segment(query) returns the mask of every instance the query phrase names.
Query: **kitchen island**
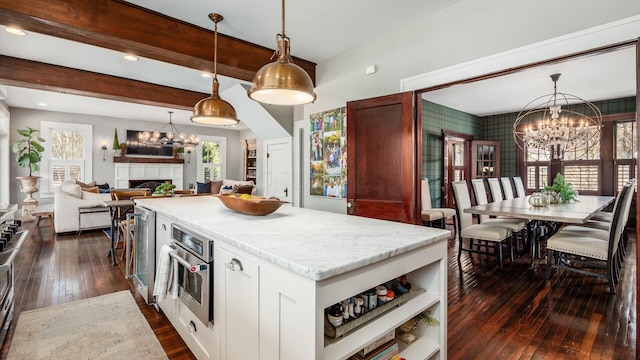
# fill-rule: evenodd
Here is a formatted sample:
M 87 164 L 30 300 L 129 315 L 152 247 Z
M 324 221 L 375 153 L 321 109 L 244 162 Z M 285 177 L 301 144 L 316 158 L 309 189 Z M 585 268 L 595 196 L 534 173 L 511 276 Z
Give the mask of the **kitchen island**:
M 165 300 L 160 306 L 185 339 L 198 358 L 223 359 L 340 359 L 349 357 L 414 316 L 428 309 L 440 323 L 436 328 L 419 328 L 417 341 L 409 345 L 400 345 L 402 356 L 406 358 L 446 358 L 446 260 L 448 231 L 418 226 L 299 208 L 285 205 L 274 213 L 262 217 L 239 214 L 228 209 L 215 197 L 200 196 L 179 198 L 139 199 L 137 205 L 157 212 L 156 247 L 169 242 L 171 225 L 176 224 L 214 240 L 213 283 L 213 319 L 203 331 L 187 318 L 180 320 L 182 310 L 178 301 Z M 416 291 L 416 296 L 337 339 L 332 339 L 324 334 L 326 308 L 405 274 Z M 241 263 L 240 270 L 231 263 Z

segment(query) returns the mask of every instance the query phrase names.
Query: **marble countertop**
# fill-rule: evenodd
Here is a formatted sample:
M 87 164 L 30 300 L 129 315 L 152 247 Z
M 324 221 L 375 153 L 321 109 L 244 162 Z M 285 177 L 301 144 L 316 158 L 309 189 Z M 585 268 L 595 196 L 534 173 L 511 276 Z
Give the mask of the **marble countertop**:
M 194 197 L 150 198 L 135 200 L 139 205 L 165 215 L 173 221 L 216 241 L 222 241 L 313 280 L 322 280 L 387 259 L 400 254 L 446 239 L 452 234 L 445 230 L 321 211 L 294 207 L 290 205 L 284 205 L 274 213 L 264 216 L 253 216 L 241 214 L 228 209 L 214 196 L 195 196 Z

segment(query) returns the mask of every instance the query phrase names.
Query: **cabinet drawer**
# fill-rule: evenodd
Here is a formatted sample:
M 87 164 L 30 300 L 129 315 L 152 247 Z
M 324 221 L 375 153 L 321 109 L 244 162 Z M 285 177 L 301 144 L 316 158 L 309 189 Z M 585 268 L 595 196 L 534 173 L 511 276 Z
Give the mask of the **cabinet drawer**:
M 183 304 L 180 301 L 176 301 L 176 328 L 187 345 L 194 355 L 200 360 L 209 359 L 218 360 L 220 355 L 218 350 L 220 349 L 218 336 L 214 330 L 206 326 Z

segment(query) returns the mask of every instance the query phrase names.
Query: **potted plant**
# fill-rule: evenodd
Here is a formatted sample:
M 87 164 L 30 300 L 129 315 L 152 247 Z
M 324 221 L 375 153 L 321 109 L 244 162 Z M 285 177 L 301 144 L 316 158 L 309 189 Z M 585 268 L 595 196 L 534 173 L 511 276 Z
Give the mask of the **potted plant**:
M 564 176 L 559 172 L 554 179 L 552 186 L 545 186 L 544 191 L 547 192 L 552 192 L 558 195 L 559 200 L 563 203 L 567 203 L 573 201 L 577 201 L 578 192 L 574 189 L 570 183 L 565 182 Z
M 38 191 L 37 182 L 40 176 L 33 176 L 33 172 L 39 171 L 39 164 L 42 159 L 42 152 L 45 150 L 42 144 L 45 140 L 40 137 L 36 134 L 39 130 L 29 127 L 25 129 L 17 129 L 17 133 L 23 137 L 12 144 L 12 150 L 16 155 L 16 160 L 19 166 L 29 168 L 29 176 L 20 176 L 16 178 L 21 180 L 21 191 L 28 195 L 23 202 L 23 215 L 30 215 L 37 206 L 38 202 L 33 198 L 32 194 Z
M 167 182 L 165 182 L 158 186 L 157 186 L 153 194 L 167 196 L 165 195 L 173 194 L 176 187 L 176 185 L 175 184 L 171 184 Z

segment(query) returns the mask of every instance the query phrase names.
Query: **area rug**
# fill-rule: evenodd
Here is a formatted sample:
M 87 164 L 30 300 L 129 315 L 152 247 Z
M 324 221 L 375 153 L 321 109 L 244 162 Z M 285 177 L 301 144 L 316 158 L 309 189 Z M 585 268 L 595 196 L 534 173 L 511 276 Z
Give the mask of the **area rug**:
M 130 291 L 119 292 L 51 307 L 23 312 L 19 315 L 17 326 L 9 349 L 8 360 L 59 359 L 167 359 L 165 352 L 138 307 Z

